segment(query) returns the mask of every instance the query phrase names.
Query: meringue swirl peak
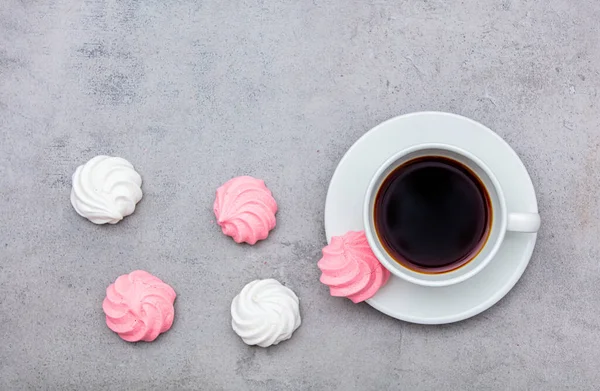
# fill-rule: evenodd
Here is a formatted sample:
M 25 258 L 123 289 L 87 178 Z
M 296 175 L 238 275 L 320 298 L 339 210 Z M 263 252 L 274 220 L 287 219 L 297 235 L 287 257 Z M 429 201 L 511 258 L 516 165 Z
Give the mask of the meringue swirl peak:
M 299 309 L 299 299 L 293 291 L 274 279 L 266 279 L 249 282 L 233 300 L 231 305 L 232 327 L 247 345 L 257 345 L 261 347 L 269 347 L 291 338 L 293 333 L 301 324 L 301 319 Z
M 72 177 L 71 203 L 78 214 L 97 224 L 115 224 L 134 212 L 136 205 L 142 198 L 142 192 L 141 188 L 142 178 L 136 171 L 131 163 L 122 158 L 100 155 L 91 159 L 85 164 L 78 167 Z
M 329 287 L 331 296 L 346 297 L 356 303 L 369 299 L 387 282 L 390 276 L 390 271 L 383 267 L 372 251 L 365 235 L 364 231 L 350 231 L 343 235 L 332 237 L 331 243 L 322 249 L 323 256 L 318 262 L 318 266 L 322 272 L 320 281 Z
M 250 176 L 241 176 L 229 180 L 217 189 L 213 209 L 218 223 L 224 234 L 230 236 L 238 243 L 246 242 L 251 245 L 268 237 L 269 233 L 276 225 L 275 213 L 279 210 L 270 190 L 266 186 L 263 180 L 257 179 Z
M 138 270 L 122 275 L 106 289 L 106 296 L 101 306 L 106 316 L 106 325 L 124 340 L 130 342 L 144 341 L 149 342 L 153 341 L 160 335 L 171 328 L 174 318 L 174 308 L 173 304 L 177 294 L 170 286 L 146 271 Z

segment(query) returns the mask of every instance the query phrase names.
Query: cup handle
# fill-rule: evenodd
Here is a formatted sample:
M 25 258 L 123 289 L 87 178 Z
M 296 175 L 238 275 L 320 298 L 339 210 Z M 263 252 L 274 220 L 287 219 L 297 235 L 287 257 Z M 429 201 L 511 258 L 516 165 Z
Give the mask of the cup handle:
M 509 213 L 508 216 L 507 230 L 515 232 L 534 233 L 538 231 L 540 226 L 540 218 L 539 214 L 535 213 Z

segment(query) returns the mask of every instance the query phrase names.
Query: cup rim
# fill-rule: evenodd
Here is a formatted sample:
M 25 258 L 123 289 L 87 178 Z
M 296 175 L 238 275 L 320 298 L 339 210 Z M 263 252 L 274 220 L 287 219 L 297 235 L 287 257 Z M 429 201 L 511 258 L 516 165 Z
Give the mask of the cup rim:
M 365 194 L 363 205 L 363 217 L 365 233 L 371 249 L 382 265 L 394 275 L 407 281 L 421 286 L 438 287 L 448 286 L 460 283 L 476 275 L 487 266 L 496 255 L 502 245 L 507 229 L 507 214 L 505 197 L 499 182 L 489 167 L 475 155 L 468 151 L 450 144 L 440 143 L 422 143 L 399 151 L 386 160 L 377 170 L 370 181 Z M 490 179 L 498 198 L 498 211 L 494 214 L 500 223 L 498 236 L 489 253 L 478 265 L 468 272 L 452 278 L 451 274 L 463 267 L 445 273 L 449 278 L 441 280 L 424 280 L 403 272 L 404 266 L 393 260 L 390 255 L 381 251 L 378 245 L 379 241 L 371 228 L 372 213 L 370 206 L 371 200 L 375 192 L 375 185 L 385 171 L 401 158 L 411 153 L 427 149 L 438 149 L 453 152 L 466 157 L 478 166 Z M 490 245 L 488 241 L 484 248 Z

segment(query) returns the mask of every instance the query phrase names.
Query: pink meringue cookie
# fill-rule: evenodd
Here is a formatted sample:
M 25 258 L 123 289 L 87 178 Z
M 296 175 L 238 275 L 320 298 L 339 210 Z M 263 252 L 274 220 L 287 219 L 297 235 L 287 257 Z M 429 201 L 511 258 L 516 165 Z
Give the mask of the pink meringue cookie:
M 322 272 L 320 279 L 322 283 L 329 286 L 331 296 L 346 297 L 356 303 L 361 302 L 372 297 L 388 280 L 390 272 L 382 266 L 371 250 L 364 232 L 349 231 L 342 236 L 332 237 L 331 243 L 322 249 L 323 256 L 318 262 L 318 266 Z
M 172 325 L 174 317 L 174 309 L 173 304 L 176 297 L 175 291 L 168 285 L 156 277 L 145 271 L 138 270 L 118 277 L 116 281 L 107 288 L 106 293 L 102 306 L 106 316 L 106 323 L 108 327 L 126 341 L 130 342 L 145 341 L 150 342 L 155 340 L 159 334 L 166 332 Z
M 217 189 L 213 209 L 218 223 L 221 227 L 223 233 L 233 238 L 235 242 L 240 243 L 245 242 L 253 246 L 259 240 L 266 239 L 269 233 L 276 225 L 275 213 L 277 212 L 277 203 L 263 181 L 249 176 L 241 176 L 229 180 Z

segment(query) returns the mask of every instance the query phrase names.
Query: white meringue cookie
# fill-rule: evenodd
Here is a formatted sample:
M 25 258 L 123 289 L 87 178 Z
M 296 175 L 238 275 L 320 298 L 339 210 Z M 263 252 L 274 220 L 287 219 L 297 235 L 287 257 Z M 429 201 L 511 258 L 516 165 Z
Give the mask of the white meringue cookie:
M 274 279 L 254 280 L 247 284 L 237 296 L 233 299 L 231 307 L 232 323 L 233 330 L 239 335 L 246 344 L 266 347 L 277 344 L 282 341 L 289 339 L 301 323 L 299 308 L 299 300 L 294 292 Z
M 127 160 L 117 157 L 112 157 L 100 155 L 93 158 L 85 164 L 78 167 L 72 177 L 71 202 L 77 213 L 96 224 L 116 224 L 125 217 L 133 213 L 137 203 L 142 199 L 142 192 L 141 187 L 142 181 L 141 177 Z

